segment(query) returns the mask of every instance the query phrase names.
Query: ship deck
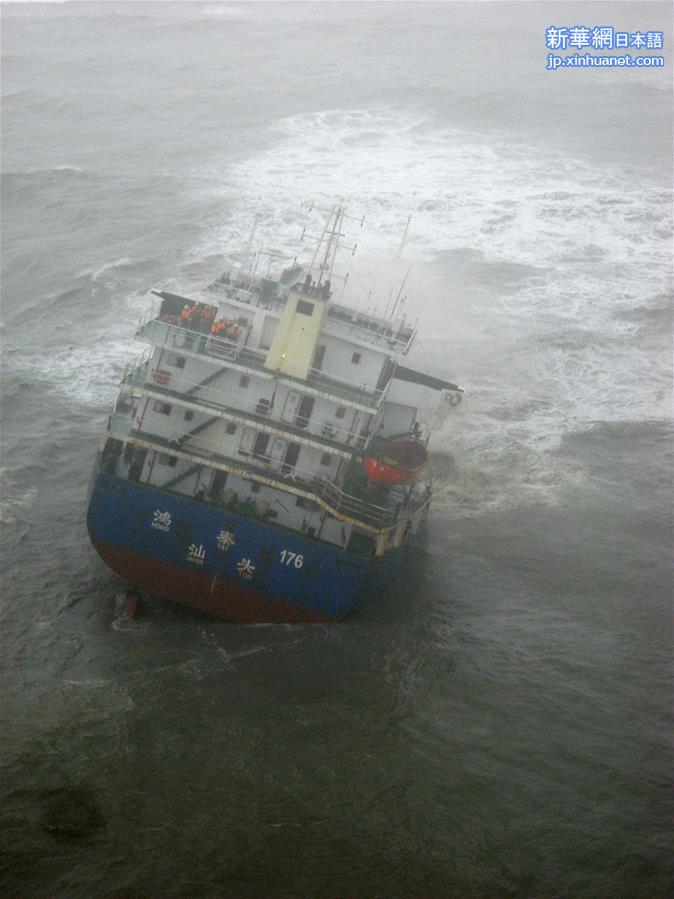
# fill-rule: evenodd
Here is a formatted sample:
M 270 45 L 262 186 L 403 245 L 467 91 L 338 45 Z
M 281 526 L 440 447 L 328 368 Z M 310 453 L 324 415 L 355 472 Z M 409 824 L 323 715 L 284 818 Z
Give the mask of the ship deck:
M 152 317 L 141 321 L 136 332 L 136 338 L 158 346 L 172 349 L 191 355 L 230 365 L 234 363 L 244 368 L 269 377 L 276 377 L 281 381 L 319 395 L 348 403 L 369 412 L 377 411 L 385 392 L 328 375 L 316 369 L 311 369 L 305 379 L 296 378 L 286 373 L 273 372 L 265 367 L 266 352 L 248 347 L 237 341 L 213 337 L 163 320 L 154 312 Z
M 244 425 L 258 425 L 271 432 L 283 437 L 294 437 L 302 443 L 348 459 L 365 449 L 369 441 L 361 435 L 343 430 L 346 439 L 335 439 L 331 434 L 317 433 L 309 428 L 309 421 L 304 428 L 274 417 L 267 412 L 261 414 L 244 408 L 231 402 L 224 402 L 228 395 L 223 392 L 196 384 L 185 390 L 175 390 L 149 379 L 149 361 L 145 360 L 131 367 L 127 366 L 121 384 L 137 388 L 146 395 L 157 398 L 169 400 L 186 408 L 196 409 L 227 420 L 236 421 Z M 192 392 L 197 387 L 210 394 L 208 398 L 198 397 Z
M 278 471 L 271 467 L 271 460 L 263 456 L 257 464 L 246 460 L 236 459 L 217 451 L 217 443 L 196 436 L 191 446 L 180 445 L 174 440 L 137 429 L 132 419 L 114 413 L 110 418 L 108 435 L 150 449 L 158 450 L 194 463 L 209 465 L 263 483 L 317 502 L 336 517 L 375 532 L 379 532 L 395 526 L 405 517 L 420 507 L 430 495 L 430 490 L 405 504 L 404 495 L 393 488 L 389 493 L 385 507 L 344 492 L 338 485 L 326 478 L 296 469 L 284 472 L 282 462 Z

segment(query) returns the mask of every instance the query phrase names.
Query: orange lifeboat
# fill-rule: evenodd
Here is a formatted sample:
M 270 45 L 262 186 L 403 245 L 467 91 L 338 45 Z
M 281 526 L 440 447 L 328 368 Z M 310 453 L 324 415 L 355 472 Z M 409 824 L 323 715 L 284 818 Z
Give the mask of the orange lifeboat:
M 428 459 L 426 447 L 421 442 L 411 439 L 400 439 L 387 442 L 381 445 L 368 455 L 363 457 L 363 467 L 370 483 L 387 484 L 405 484 L 413 482 L 427 465 Z

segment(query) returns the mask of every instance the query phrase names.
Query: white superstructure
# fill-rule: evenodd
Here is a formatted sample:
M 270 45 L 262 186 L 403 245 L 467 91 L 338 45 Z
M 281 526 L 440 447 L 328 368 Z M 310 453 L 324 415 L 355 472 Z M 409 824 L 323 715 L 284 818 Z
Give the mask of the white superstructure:
M 363 472 L 363 457 L 393 436 L 424 442 L 428 436 L 424 422 L 447 391 L 458 391 L 458 387 L 411 371 L 400 364 L 416 336 L 403 317 L 393 321 L 367 314 L 333 301 L 330 280 L 344 211 L 334 208 L 324 233 L 325 252 L 315 256 L 311 267 L 292 266 L 277 279 L 224 276 L 196 297 L 156 290 L 152 308 L 141 319 L 136 336 L 149 347 L 125 369 L 119 398 L 110 419 L 102 466 L 123 473 L 132 480 L 214 504 L 365 554 L 381 554 L 416 530 L 426 511 L 430 494 L 428 484 L 373 485 Z M 420 418 L 419 398 L 428 406 Z

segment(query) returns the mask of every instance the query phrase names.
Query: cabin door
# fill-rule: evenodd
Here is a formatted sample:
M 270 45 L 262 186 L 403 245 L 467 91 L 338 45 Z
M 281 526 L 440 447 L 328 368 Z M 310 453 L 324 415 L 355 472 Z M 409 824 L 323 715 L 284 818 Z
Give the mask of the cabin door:
M 293 470 L 296 464 L 300 450 L 300 444 L 294 443 L 290 443 L 288 446 L 284 456 L 283 463 L 281 469 L 281 474 L 287 474 Z
M 242 434 L 238 452 L 239 454 L 247 456 L 251 454 L 256 437 L 256 430 L 249 428 L 244 428 Z
M 253 456 L 264 460 L 268 459 L 267 451 L 271 435 L 269 433 L 259 432 L 256 436 L 252 451 Z
M 278 470 L 284 457 L 288 443 L 287 441 L 281 438 L 276 438 L 273 444 L 270 455 L 272 461 L 272 465 L 275 470 Z
M 317 371 L 321 371 L 325 354 L 326 349 L 326 345 L 319 345 L 316 349 L 313 360 L 312 364 L 312 368 Z
M 315 398 L 310 396 L 303 396 L 299 405 L 295 421 L 295 425 L 299 428 L 306 428 L 309 422 L 315 402 Z
M 284 422 L 294 423 L 297 416 L 299 407 L 302 399 L 302 395 L 295 391 L 290 391 L 286 399 L 281 417 Z

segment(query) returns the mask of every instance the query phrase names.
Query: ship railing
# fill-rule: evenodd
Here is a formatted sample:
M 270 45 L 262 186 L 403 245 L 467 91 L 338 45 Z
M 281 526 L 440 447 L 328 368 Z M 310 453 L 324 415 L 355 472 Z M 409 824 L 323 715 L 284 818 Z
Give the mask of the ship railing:
M 219 461 L 234 468 L 243 469 L 251 475 L 275 482 L 280 487 L 295 487 L 322 500 L 326 506 L 335 512 L 373 526 L 383 528 L 396 523 L 400 516 L 400 504 L 390 508 L 378 505 L 347 493 L 328 479 L 310 470 L 295 465 L 291 467 L 280 458 L 267 454 L 255 454 L 251 451 L 236 457 L 223 454 L 221 441 L 210 439 L 201 434 L 191 436 L 180 444 L 181 433 L 173 430 L 160 435 L 143 431 L 138 422 L 121 413 L 112 413 L 109 419 L 109 433 L 114 436 L 139 440 L 144 444 L 149 444 L 168 456 L 177 451 L 201 458 L 207 464 Z
M 268 351 L 247 347 L 242 341 L 218 337 L 193 330 L 162 319 L 159 304 L 155 303 L 139 320 L 136 336 L 143 339 L 151 339 L 156 345 L 177 350 L 188 350 L 192 352 L 258 370 L 264 370 Z M 305 385 L 340 399 L 345 399 L 376 410 L 379 406 L 386 391 L 311 367 L 305 379 L 296 379 L 284 374 L 280 375 L 292 382 Z
M 148 347 L 147 349 L 127 363 L 123 371 L 122 380 L 123 383 L 134 383 L 139 384 L 140 380 L 144 383 L 143 377 L 147 381 L 150 369 L 150 365 L 153 355 L 153 347 Z
M 275 312 L 282 311 L 287 302 L 287 295 L 278 295 L 266 296 L 259 292 L 255 292 L 253 283 L 246 281 L 238 281 L 227 284 L 217 281 L 209 285 L 205 290 L 204 303 L 210 300 L 209 293 L 224 293 L 225 297 L 220 301 L 235 304 L 244 310 L 252 306 Z
M 308 419 L 305 424 L 296 425 L 297 415 L 290 422 L 274 415 L 272 401 L 265 399 L 245 399 L 240 391 L 230 391 L 177 377 L 179 386 L 171 387 L 173 376 L 169 371 L 150 367 L 152 355 L 151 349 L 128 363 L 124 370 L 122 384 L 154 390 L 169 398 L 184 399 L 203 408 L 205 412 L 214 411 L 227 412 L 233 414 L 242 413 L 254 423 L 270 426 L 287 432 L 289 436 L 314 438 L 328 449 L 332 447 L 346 449 L 363 449 L 367 444 L 367 438 L 358 432 L 338 426 L 332 418 L 328 421 L 321 419 Z
M 392 352 L 406 354 L 411 346 L 416 335 L 416 330 L 402 337 L 400 332 L 394 332 L 392 328 L 373 321 L 360 321 L 335 315 L 332 309 L 322 323 L 328 334 L 331 330 L 339 334 L 344 334 L 366 343 L 379 347 L 384 343 Z
M 379 347 L 383 342 L 394 352 L 407 353 L 415 337 L 415 331 L 410 328 L 401 327 L 395 332 L 390 321 L 373 316 L 364 317 L 354 309 L 334 302 L 329 306 L 328 314 L 323 323 L 330 330 L 347 334 L 351 337 Z M 208 287 L 208 291 L 225 293 L 227 299 L 244 307 L 253 306 L 275 312 L 281 312 L 287 303 L 287 297 L 265 296 L 250 289 L 251 285 L 246 282 L 225 284 L 216 282 Z M 293 288 L 302 293 L 307 293 L 304 283 L 296 283 Z M 310 295 L 322 297 L 321 288 L 310 288 Z

